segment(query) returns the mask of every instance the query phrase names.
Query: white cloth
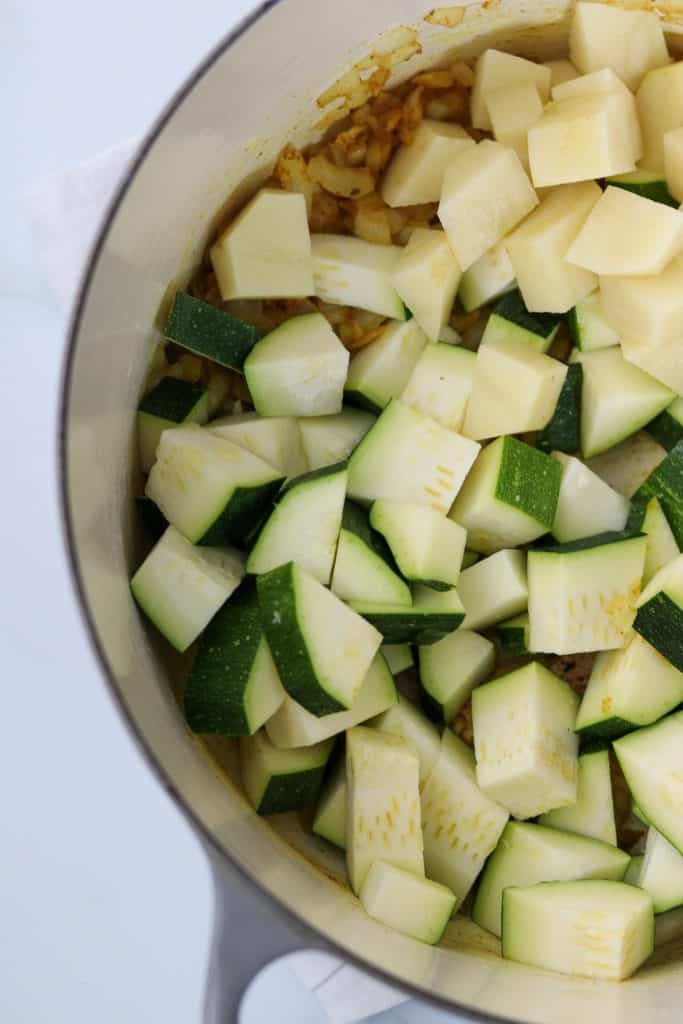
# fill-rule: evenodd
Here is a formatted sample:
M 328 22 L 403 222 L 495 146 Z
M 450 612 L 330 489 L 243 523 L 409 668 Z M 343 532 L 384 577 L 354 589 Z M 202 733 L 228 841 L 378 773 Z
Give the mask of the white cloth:
M 99 155 L 35 186 L 27 195 L 30 216 L 46 279 L 61 309 L 67 312 L 73 303 L 92 243 L 105 211 L 138 146 L 138 140 L 133 139 L 112 147 Z M 366 975 L 335 957 L 317 952 L 302 952 L 289 958 L 287 965 L 301 982 L 313 993 L 333 1024 L 349 1024 L 391 1008 L 405 1000 L 402 993 Z

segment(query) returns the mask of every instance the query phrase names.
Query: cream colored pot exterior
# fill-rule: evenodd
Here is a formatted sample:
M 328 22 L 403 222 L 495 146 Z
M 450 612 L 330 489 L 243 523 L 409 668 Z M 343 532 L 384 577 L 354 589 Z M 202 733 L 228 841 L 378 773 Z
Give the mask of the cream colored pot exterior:
M 396 934 L 369 920 L 349 891 L 337 884 L 344 868 L 337 855 L 303 833 L 294 818 L 285 815 L 277 831 L 253 814 L 232 779 L 233 751 L 215 744 L 223 770 L 186 728 L 168 682 L 179 672 L 137 614 L 127 587 L 136 552 L 130 501 L 134 411 L 155 335 L 153 325 L 169 282 L 188 273 L 199 257 L 213 218 L 229 193 L 264 176 L 280 146 L 288 139 L 305 143 L 322 113 L 313 101 L 347 66 L 372 51 L 372 41 L 399 24 L 417 29 L 424 51 L 394 69 L 402 77 L 449 54 L 473 55 L 491 43 L 526 54 L 556 56 L 562 51 L 570 2 L 492 0 L 466 7 L 460 23 L 450 28 L 425 23 L 426 6 L 414 0 L 281 0 L 264 5 L 216 51 L 174 101 L 145 143 L 133 171 L 111 209 L 89 267 L 74 320 L 64 383 L 63 452 L 64 505 L 71 555 L 87 622 L 113 690 L 152 764 L 203 837 L 219 874 L 241 879 L 239 902 L 233 894 L 218 925 L 218 938 L 232 935 L 232 951 L 223 974 L 235 974 L 234 991 L 223 1005 L 219 991 L 210 996 L 207 1012 L 212 1020 L 226 1019 L 227 1007 L 252 968 L 280 951 L 300 945 L 327 945 L 421 995 L 428 995 L 479 1018 L 560 1024 L 599 1020 L 603 1024 L 669 1024 L 680 1019 L 683 1002 L 683 964 L 676 961 L 681 950 L 664 949 L 635 979 L 624 984 L 597 984 L 536 971 L 499 960 L 494 941 L 464 919 L 452 922 L 443 947 L 432 949 Z

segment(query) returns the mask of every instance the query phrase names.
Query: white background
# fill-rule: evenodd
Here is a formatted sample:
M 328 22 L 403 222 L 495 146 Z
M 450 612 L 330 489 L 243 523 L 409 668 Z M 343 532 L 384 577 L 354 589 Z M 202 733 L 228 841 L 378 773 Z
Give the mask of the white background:
M 0 7 L 0 65 L 2 241 L 0 248 L 0 400 L 3 446 L 0 512 L 4 558 L 0 581 L 0 634 L 3 640 L 0 878 L 0 1020 L 5 1024 L 77 1024 L 198 1023 L 211 922 L 211 882 L 198 842 L 149 772 L 110 703 L 79 622 L 65 569 L 55 489 L 55 418 L 65 316 L 50 293 L 27 219 L 25 193 L 42 180 L 120 141 L 142 133 L 176 87 L 246 8 L 250 0 L 199 0 L 193 4 L 155 0 L 119 0 L 113 5 L 84 0 L 2 0 Z M 256 1019 L 301 1024 L 322 1020 L 311 999 L 291 977 L 279 972 L 267 986 Z M 418 1012 L 405 1009 L 391 1019 L 416 1021 Z

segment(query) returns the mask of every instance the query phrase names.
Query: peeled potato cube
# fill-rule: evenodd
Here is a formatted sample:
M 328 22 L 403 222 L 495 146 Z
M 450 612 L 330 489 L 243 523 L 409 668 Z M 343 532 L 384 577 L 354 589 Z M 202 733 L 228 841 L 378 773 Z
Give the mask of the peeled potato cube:
M 446 232 L 461 269 L 465 270 L 490 249 L 538 204 L 538 199 L 517 155 L 511 150 L 495 142 L 486 140 L 460 153 L 450 165 L 445 175 L 438 216 Z
M 573 265 L 565 259 L 565 254 L 601 195 L 598 185 L 592 181 L 559 187 L 543 199 L 540 206 L 505 240 L 515 275 L 527 309 L 532 312 L 566 312 L 597 288 L 597 278 L 593 273 Z
M 664 134 L 673 129 L 683 126 L 683 60 L 674 64 L 651 71 L 644 78 L 636 95 L 636 104 L 643 135 L 643 144 L 642 165 L 652 171 L 661 171 L 665 169 L 664 148 Z
M 427 228 L 415 228 L 407 245 L 403 250 L 391 279 L 394 287 L 420 327 L 430 340 L 436 342 L 451 313 L 461 276 L 461 269 L 444 231 Z
M 657 275 L 673 259 L 683 251 L 683 214 L 668 206 L 621 188 L 609 186 L 591 210 L 581 230 L 567 252 L 566 259 L 571 263 L 601 275 Z
M 313 294 L 313 262 L 305 199 L 301 194 L 262 188 L 210 249 L 210 255 L 222 298 L 226 300 L 235 299 L 278 298 L 302 298 Z
M 502 144 L 510 147 L 516 152 L 524 166 L 528 169 L 528 151 L 527 138 L 528 130 L 540 117 L 544 109 L 536 84 L 530 81 L 526 81 L 496 89 L 487 97 L 487 106 L 492 124 L 494 138 Z
M 511 54 L 493 49 L 488 49 L 479 58 L 476 65 L 474 82 L 470 99 L 470 114 L 473 127 L 482 130 L 491 130 L 491 123 L 486 104 L 487 98 L 494 90 L 524 81 L 536 83 L 542 101 L 546 102 L 549 96 L 551 80 L 551 70 L 543 64 L 539 64 Z
M 386 172 L 381 187 L 381 196 L 390 207 L 399 207 L 439 201 L 445 172 L 450 162 L 462 149 L 475 146 L 475 142 L 461 125 L 427 119 L 423 119 L 409 144 L 399 147 Z
M 553 85 L 551 89 L 552 100 L 558 100 L 566 99 L 576 96 L 616 92 L 629 96 L 633 95 L 611 68 L 602 68 L 583 75 L 577 75 L 573 78 Z
M 574 96 L 548 104 L 541 118 L 529 129 L 528 142 L 532 182 L 538 187 L 595 179 L 633 170 L 641 155 L 639 142 L 640 136 L 632 97 L 617 91 Z
M 662 27 L 657 13 L 626 9 L 600 4 L 579 2 L 576 6 L 570 30 L 569 43 L 569 53 L 571 61 L 581 72 L 586 73 L 606 67 L 610 67 L 629 88 L 636 89 L 646 73 L 669 63 L 669 57 Z
M 680 341 L 683 334 L 683 256 L 673 260 L 659 275 L 643 277 L 627 276 L 619 277 L 605 276 L 600 279 L 601 301 L 605 317 L 622 341 L 640 346 L 645 343 L 651 347 Z
M 579 72 L 573 64 L 568 59 L 557 59 L 544 62 L 544 66 L 550 69 L 551 73 L 551 88 L 562 83 L 573 79 L 579 76 Z
M 667 131 L 663 137 L 665 176 L 669 191 L 679 202 L 683 202 L 683 127 Z

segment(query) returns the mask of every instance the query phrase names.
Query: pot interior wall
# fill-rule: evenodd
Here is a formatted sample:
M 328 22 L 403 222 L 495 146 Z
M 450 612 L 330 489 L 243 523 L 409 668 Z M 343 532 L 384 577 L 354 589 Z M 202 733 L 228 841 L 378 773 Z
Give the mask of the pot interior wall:
M 282 0 L 259 17 L 228 46 L 178 100 L 145 149 L 136 170 L 112 214 L 95 255 L 75 325 L 66 396 L 66 498 L 75 561 L 92 630 L 115 691 L 164 782 L 214 841 L 290 908 L 341 946 L 402 981 L 463 1005 L 516 1020 L 563 1024 L 581 1016 L 624 1024 L 674 1021 L 683 992 L 683 971 L 667 964 L 672 952 L 667 950 L 633 981 L 620 986 L 574 981 L 502 962 L 496 954 L 496 942 L 462 917 L 453 921 L 442 948 L 434 950 L 389 932 L 367 918 L 341 881 L 342 858 L 306 833 L 294 815 L 269 824 L 252 814 L 234 781 L 234 751 L 225 741 L 212 744 L 213 755 L 186 729 L 172 690 L 182 677 L 182 660 L 171 660 L 137 614 L 126 583 L 139 554 L 131 514 L 134 412 L 149 356 L 159 336 L 154 324 L 170 282 L 185 278 L 200 256 L 212 224 L 230 195 L 237 204 L 266 174 L 284 141 L 311 142 L 321 113 L 314 100 L 350 63 L 387 44 L 386 29 L 404 25 L 419 34 L 423 51 L 395 68 L 394 82 L 449 56 L 472 56 L 491 44 L 526 55 L 548 57 L 563 53 L 570 2 L 493 0 L 464 7 L 464 17 L 452 29 L 425 23 L 423 6 L 413 0 L 344 0 L 343 4 L 313 0 Z

